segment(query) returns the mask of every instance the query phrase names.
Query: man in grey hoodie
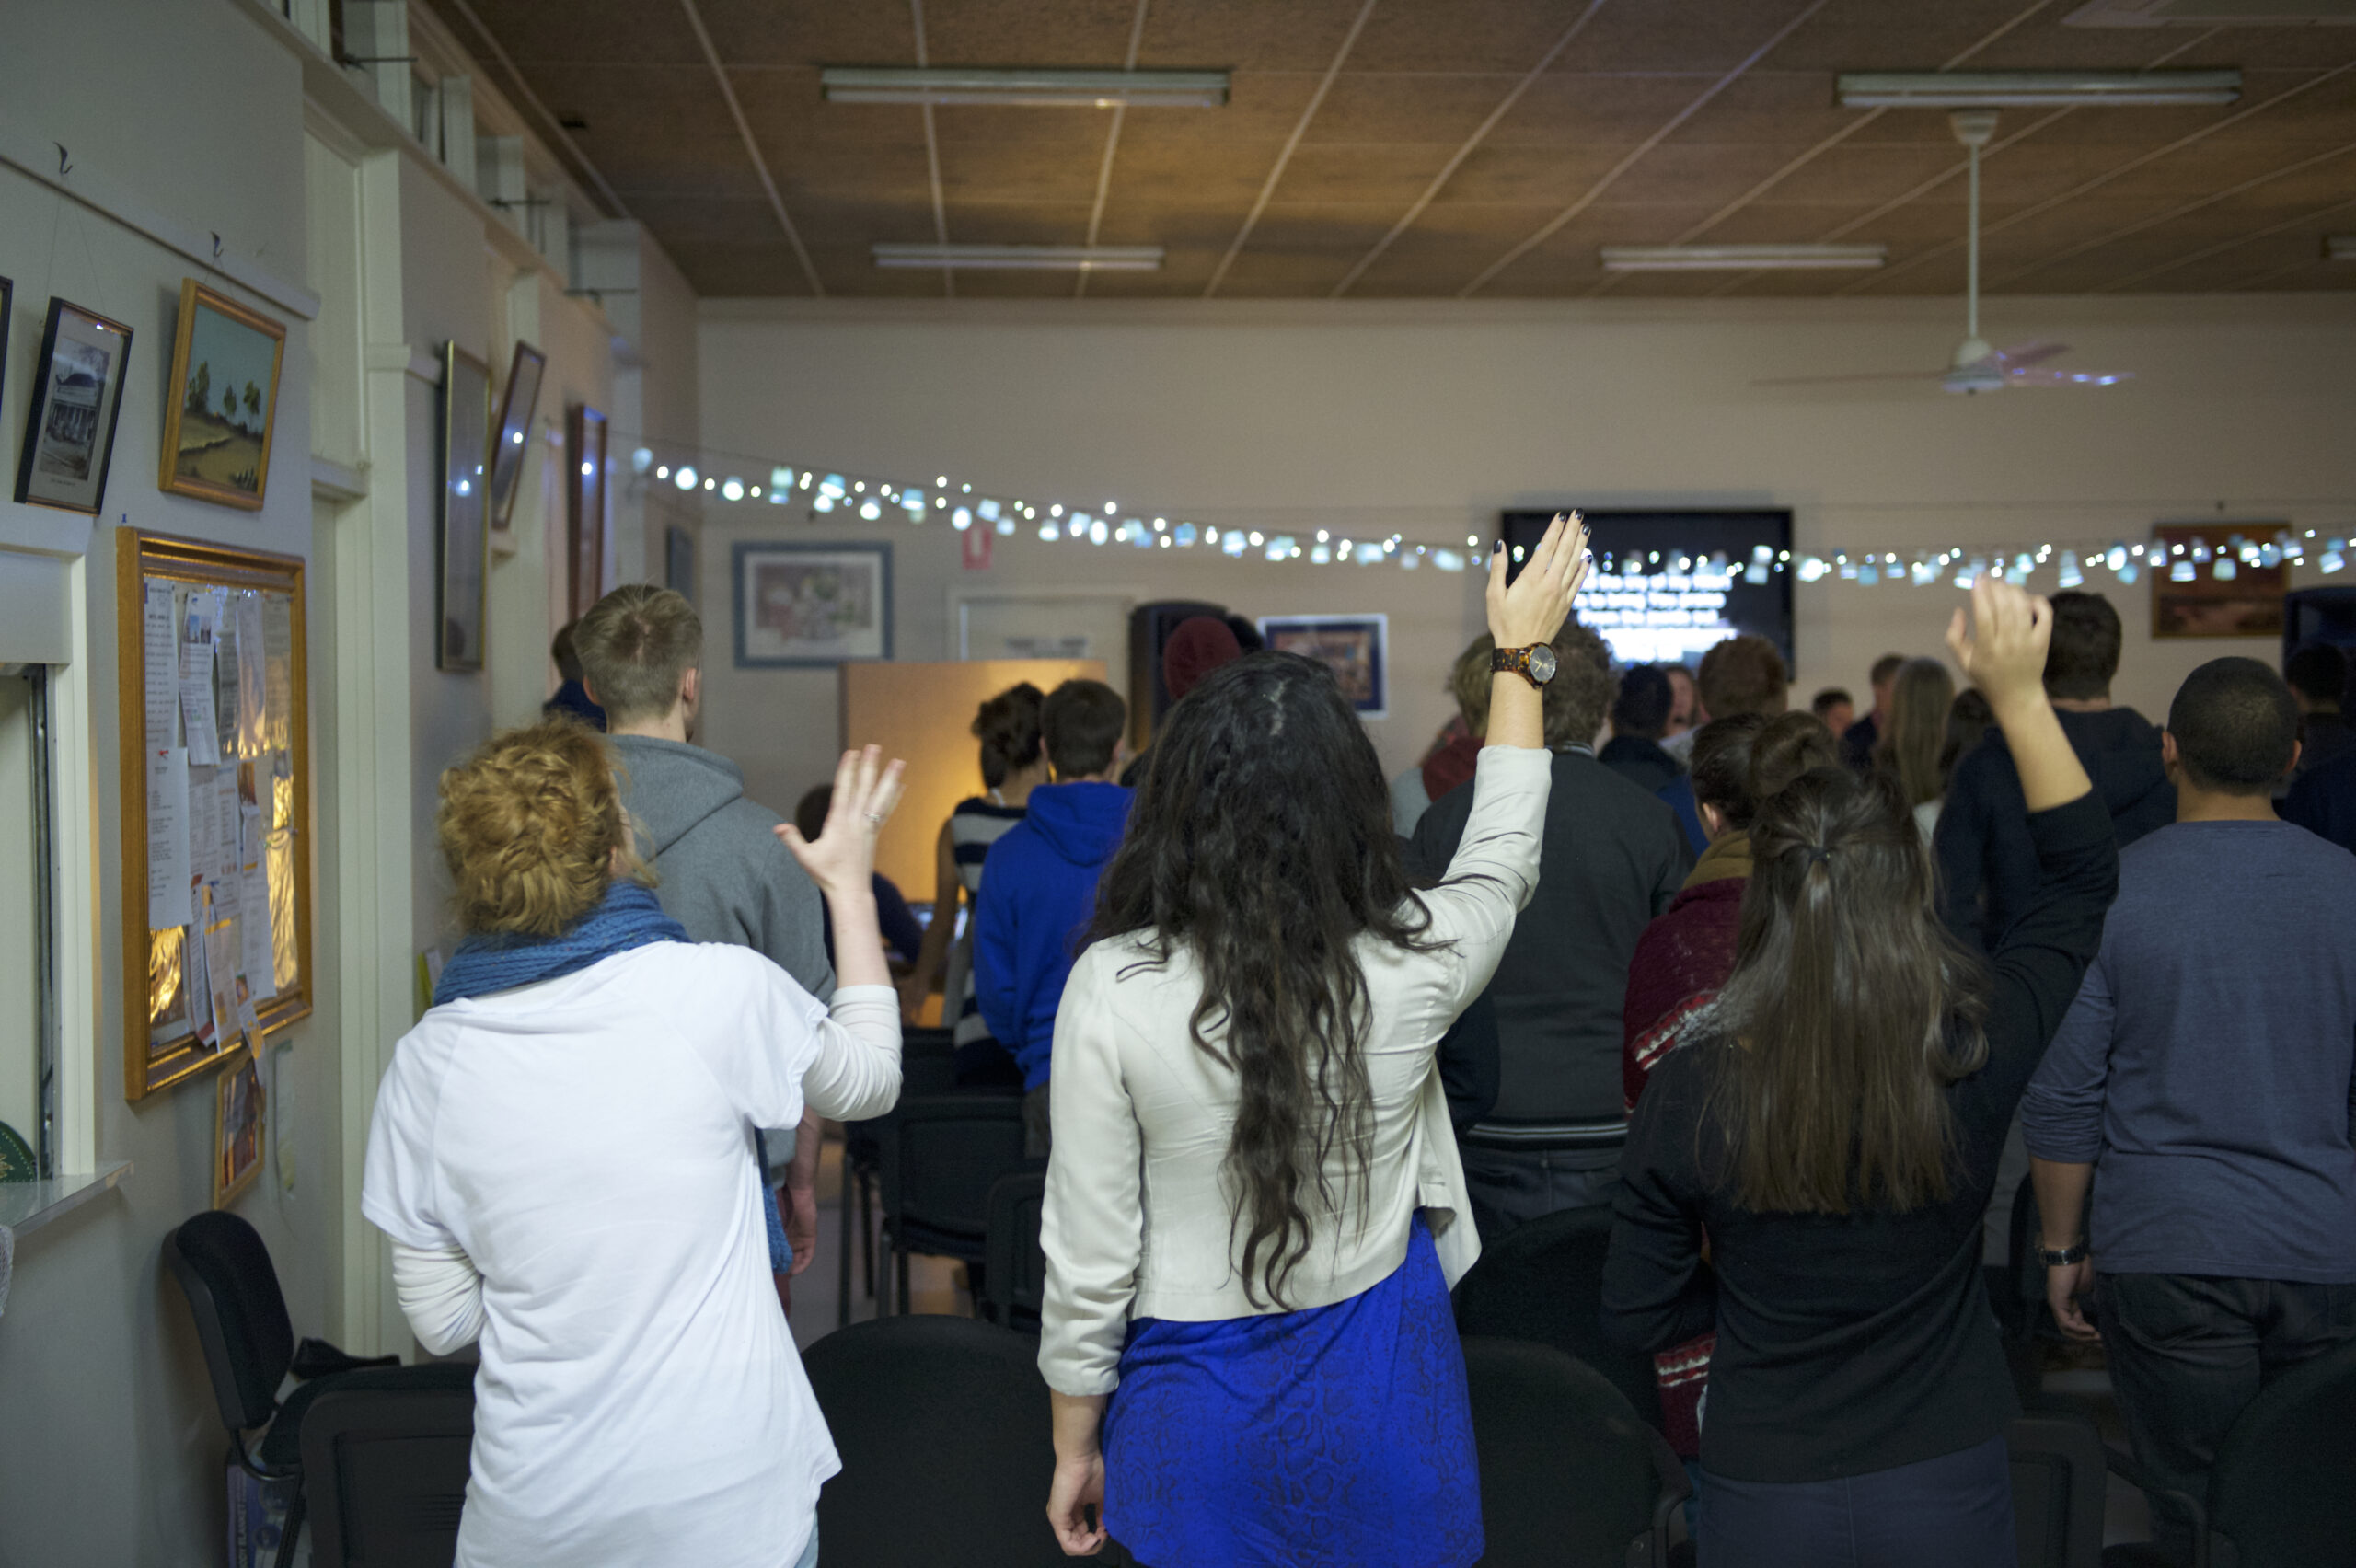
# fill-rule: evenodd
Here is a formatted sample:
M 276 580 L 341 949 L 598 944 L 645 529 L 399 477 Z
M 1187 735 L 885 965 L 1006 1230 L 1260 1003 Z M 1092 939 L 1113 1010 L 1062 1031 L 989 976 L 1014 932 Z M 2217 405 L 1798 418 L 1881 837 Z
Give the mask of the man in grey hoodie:
M 657 869 L 661 905 L 698 941 L 747 946 L 767 955 L 821 1002 L 830 999 L 836 982 L 824 945 L 825 917 L 819 893 L 772 831 L 782 818 L 744 797 L 743 773 L 731 760 L 692 744 L 699 708 L 702 629 L 699 615 L 681 594 L 648 584 L 627 584 L 604 596 L 577 624 L 574 640 L 588 692 L 606 713 L 610 744 L 622 766 L 625 803 L 642 830 L 641 847 Z M 781 1257 L 773 1231 L 772 1265 L 781 1274 L 807 1266 L 815 1235 L 814 1185 L 820 1140 L 814 1114 L 798 1130 L 768 1130 L 759 1138 L 771 1185 L 782 1178 L 791 1257 Z

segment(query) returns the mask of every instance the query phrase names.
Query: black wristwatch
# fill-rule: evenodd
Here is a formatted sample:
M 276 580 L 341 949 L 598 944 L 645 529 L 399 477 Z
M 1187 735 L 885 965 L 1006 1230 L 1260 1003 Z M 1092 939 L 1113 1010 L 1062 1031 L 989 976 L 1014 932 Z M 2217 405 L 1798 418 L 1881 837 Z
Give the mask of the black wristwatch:
M 2043 1265 L 2050 1267 L 2075 1264 L 2088 1256 L 2088 1244 L 2083 1239 L 2070 1246 L 2058 1250 L 2047 1249 L 2040 1245 L 2034 1249 L 2034 1254 Z
M 1533 687 L 1542 688 L 1554 677 L 1558 667 L 1555 652 L 1550 644 L 1539 643 L 1520 648 L 1500 648 L 1494 651 L 1492 660 L 1492 673 L 1516 673 L 1524 676 Z

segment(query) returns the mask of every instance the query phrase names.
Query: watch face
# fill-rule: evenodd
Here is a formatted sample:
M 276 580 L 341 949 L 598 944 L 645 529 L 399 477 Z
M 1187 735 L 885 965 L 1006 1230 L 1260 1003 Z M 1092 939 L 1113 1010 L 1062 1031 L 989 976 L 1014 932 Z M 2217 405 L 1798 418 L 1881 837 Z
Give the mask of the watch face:
M 1555 652 L 1550 645 L 1542 644 L 1530 649 L 1527 660 L 1528 673 L 1534 680 L 1542 685 L 1552 680 L 1556 673 L 1557 663 Z

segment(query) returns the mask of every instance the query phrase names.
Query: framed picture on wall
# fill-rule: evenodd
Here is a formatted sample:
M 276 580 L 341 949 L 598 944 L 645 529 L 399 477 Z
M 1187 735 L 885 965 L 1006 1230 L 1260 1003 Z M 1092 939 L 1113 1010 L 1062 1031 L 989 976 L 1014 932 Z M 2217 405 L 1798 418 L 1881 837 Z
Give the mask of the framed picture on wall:
M 602 597 L 606 533 L 607 420 L 599 410 L 579 404 L 569 411 L 567 437 L 567 536 L 570 617 L 576 619 Z
M 545 372 L 546 357 L 530 344 L 519 340 L 514 346 L 509 374 L 493 433 L 490 470 L 489 525 L 495 531 L 508 530 L 528 450 L 528 439 Z
M 733 553 L 734 655 L 737 667 L 831 667 L 850 661 L 886 660 L 892 658 L 891 547 L 887 544 L 814 544 L 748 541 L 735 544 Z
M 277 390 L 286 326 L 189 278 L 183 280 L 167 395 L 159 478 L 160 489 L 248 510 L 263 507 Z
M 2155 525 L 2153 538 L 2165 548 L 2167 564 L 2152 571 L 2152 636 L 2155 639 L 2281 636 L 2284 620 L 2284 600 L 2291 585 L 2288 564 L 2268 567 L 2239 559 L 2240 542 L 2260 543 L 2272 540 L 2286 525 L 2278 521 Z
M 1326 664 L 1361 718 L 1387 718 L 1387 615 L 1262 617 L 1257 623 L 1268 650 L 1302 655 Z
M 664 586 L 686 596 L 692 605 L 696 600 L 696 548 L 694 536 L 686 526 L 675 523 L 666 525 L 664 536 Z
M 443 446 L 438 610 L 440 632 L 436 646 L 436 667 L 447 671 L 479 671 L 483 666 L 488 557 L 487 486 L 490 378 L 487 363 L 451 342 L 445 348 Z
M 216 1079 L 216 1109 L 212 1206 L 222 1208 L 251 1182 L 260 1170 L 264 1148 L 264 1097 L 254 1050 L 247 1046 L 224 1069 Z
M 101 510 L 133 330 L 124 325 L 60 299 L 52 298 L 37 362 L 14 499 L 95 515 Z

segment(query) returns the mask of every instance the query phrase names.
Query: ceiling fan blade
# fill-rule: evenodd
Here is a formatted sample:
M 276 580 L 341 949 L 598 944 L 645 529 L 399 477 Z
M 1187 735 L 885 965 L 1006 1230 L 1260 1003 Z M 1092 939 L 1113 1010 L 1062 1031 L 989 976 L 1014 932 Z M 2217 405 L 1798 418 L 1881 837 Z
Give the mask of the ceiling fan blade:
M 2036 341 L 1997 351 L 1992 357 L 2009 371 L 2035 366 L 2069 352 L 2069 344 L 2050 341 Z
M 2021 370 L 2008 369 L 2004 376 L 2007 386 L 2037 387 L 2106 386 L 2134 378 L 2133 372 L 2102 372 L 2089 371 L 2071 373 L 2048 370 Z
M 1750 384 L 1755 386 L 1775 386 L 1905 381 L 1939 381 L 1946 373 L 1943 371 L 1853 375 L 1754 379 Z

